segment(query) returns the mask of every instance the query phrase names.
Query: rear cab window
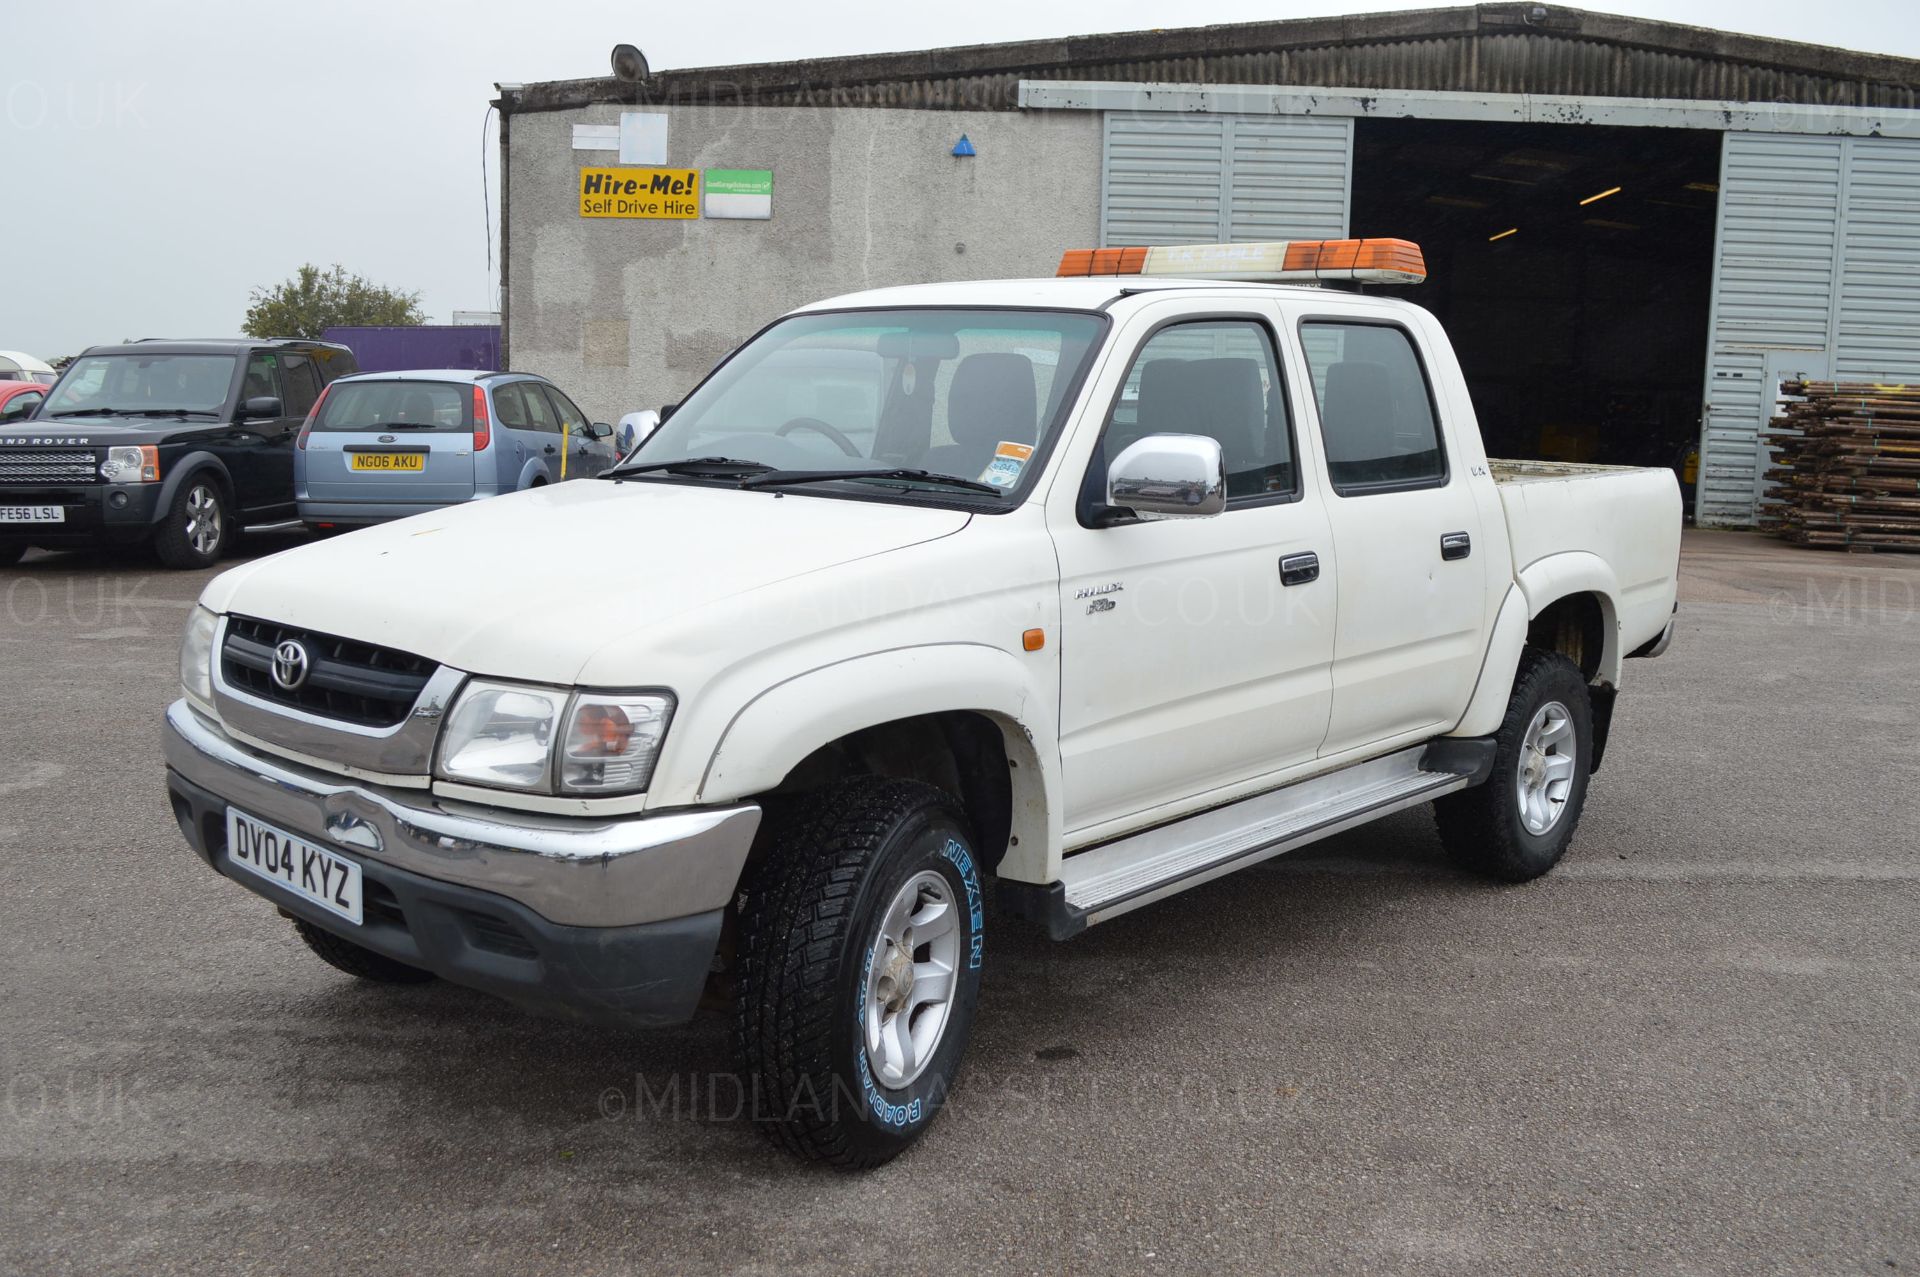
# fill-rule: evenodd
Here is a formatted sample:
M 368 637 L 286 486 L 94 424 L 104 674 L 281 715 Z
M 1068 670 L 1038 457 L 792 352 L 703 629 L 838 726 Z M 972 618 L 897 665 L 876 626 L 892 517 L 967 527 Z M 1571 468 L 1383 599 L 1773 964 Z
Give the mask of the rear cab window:
M 341 432 L 413 431 L 435 433 L 471 433 L 472 388 L 469 384 L 398 380 L 341 382 L 332 386 L 315 427 L 319 430 Z
M 1322 319 L 1301 321 L 1300 336 L 1320 423 L 1330 482 L 1338 495 L 1347 496 L 1445 486 L 1449 474 L 1431 384 L 1410 333 L 1391 322 Z

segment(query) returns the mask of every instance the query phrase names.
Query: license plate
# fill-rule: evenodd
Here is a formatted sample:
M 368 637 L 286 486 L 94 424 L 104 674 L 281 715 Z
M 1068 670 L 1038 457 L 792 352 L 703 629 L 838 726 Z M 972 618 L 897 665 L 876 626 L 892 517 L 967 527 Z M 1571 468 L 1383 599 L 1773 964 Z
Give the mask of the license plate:
M 356 471 L 383 471 L 420 472 L 424 470 L 425 455 L 418 453 L 349 453 L 349 468 Z
M 358 864 L 234 809 L 228 808 L 226 861 L 358 925 L 363 921 L 361 870 Z
M 0 523 L 65 523 L 65 509 L 60 506 L 0 506 Z

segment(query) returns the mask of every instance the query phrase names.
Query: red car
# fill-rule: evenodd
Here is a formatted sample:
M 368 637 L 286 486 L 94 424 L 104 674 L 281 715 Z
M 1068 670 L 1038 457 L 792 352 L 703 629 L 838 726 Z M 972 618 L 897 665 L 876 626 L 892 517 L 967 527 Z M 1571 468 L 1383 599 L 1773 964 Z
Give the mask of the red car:
M 0 380 L 0 424 L 19 422 L 31 416 L 44 400 L 50 386 L 34 381 Z

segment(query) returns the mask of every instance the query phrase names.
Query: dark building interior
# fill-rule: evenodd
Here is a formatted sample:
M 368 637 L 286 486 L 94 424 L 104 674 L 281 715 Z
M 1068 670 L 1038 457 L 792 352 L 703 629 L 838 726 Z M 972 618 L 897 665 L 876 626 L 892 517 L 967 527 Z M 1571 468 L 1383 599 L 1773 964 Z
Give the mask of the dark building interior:
M 1434 312 L 1447 327 L 1471 388 L 1489 450 L 1495 456 L 1679 467 L 1697 438 L 1704 381 L 1721 141 L 1718 133 L 1660 128 L 1367 119 L 1356 122 L 1351 234 L 1411 239 L 1424 249 L 1430 279 L 1405 295 Z

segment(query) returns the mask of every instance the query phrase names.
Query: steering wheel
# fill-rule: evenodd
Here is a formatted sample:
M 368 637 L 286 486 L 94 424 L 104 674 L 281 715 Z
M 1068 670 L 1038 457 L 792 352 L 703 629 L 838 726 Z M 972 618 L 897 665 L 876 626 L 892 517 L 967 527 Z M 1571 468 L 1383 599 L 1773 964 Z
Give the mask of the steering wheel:
M 826 422 L 816 418 L 803 416 L 787 421 L 773 432 L 776 437 L 784 437 L 796 430 L 808 430 L 825 436 L 850 457 L 862 456 L 857 445 L 837 428 Z

